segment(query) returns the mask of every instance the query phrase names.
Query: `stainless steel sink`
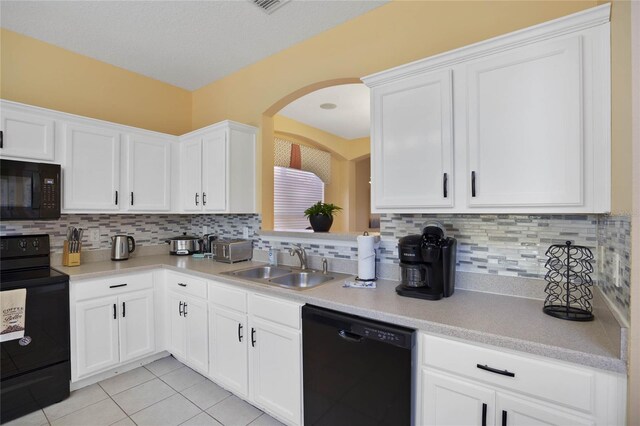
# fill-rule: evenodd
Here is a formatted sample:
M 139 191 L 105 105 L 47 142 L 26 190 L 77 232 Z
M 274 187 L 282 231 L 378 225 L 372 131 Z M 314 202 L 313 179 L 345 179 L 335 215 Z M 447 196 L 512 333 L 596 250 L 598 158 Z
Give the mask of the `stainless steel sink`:
M 247 278 L 252 278 L 266 280 L 288 274 L 292 272 L 292 269 L 278 267 L 272 266 L 263 266 L 237 271 L 232 272 L 229 274 Z
M 292 273 L 276 278 L 271 279 L 270 281 L 275 284 L 290 288 L 297 288 L 301 289 L 306 288 L 310 288 L 335 279 L 335 277 L 330 275 L 326 275 L 322 273 L 308 272 L 301 271 L 301 272 Z
M 297 268 L 293 268 L 270 266 L 259 266 L 236 271 L 223 272 L 223 274 L 249 280 L 255 282 L 270 285 L 275 285 L 290 289 L 299 290 L 303 290 L 315 287 L 333 280 L 346 278 L 350 275 L 331 272 L 327 274 L 312 269 L 302 270 Z

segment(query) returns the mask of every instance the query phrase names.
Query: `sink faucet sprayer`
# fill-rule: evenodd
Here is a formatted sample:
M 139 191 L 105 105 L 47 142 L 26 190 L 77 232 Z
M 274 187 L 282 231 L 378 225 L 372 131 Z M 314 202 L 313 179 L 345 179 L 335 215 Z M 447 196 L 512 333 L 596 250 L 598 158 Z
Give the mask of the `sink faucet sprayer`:
M 293 256 L 296 254 L 298 255 L 300 262 L 300 267 L 303 271 L 307 269 L 307 256 L 305 251 L 303 247 L 299 245 L 295 247 L 290 249 L 289 252 L 290 255 Z

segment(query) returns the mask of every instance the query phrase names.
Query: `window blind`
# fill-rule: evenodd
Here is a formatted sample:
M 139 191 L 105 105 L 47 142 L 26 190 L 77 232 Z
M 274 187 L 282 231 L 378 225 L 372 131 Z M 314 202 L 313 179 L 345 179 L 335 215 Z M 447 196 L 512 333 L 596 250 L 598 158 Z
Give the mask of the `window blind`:
M 290 230 L 300 231 L 305 229 L 310 226 L 308 219 L 304 215 L 304 210 L 319 201 L 324 202 L 324 183 L 313 173 L 301 170 L 275 166 L 274 169 L 274 229 L 283 231 Z

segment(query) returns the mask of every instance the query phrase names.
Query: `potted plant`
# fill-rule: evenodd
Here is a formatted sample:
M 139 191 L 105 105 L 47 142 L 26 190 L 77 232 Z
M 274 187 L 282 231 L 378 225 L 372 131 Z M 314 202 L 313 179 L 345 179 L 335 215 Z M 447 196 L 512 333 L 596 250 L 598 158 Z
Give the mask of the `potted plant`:
M 330 203 L 325 203 L 318 201 L 317 203 L 308 208 L 304 212 L 305 216 L 309 219 L 311 226 L 315 232 L 328 232 L 332 225 L 333 221 L 333 213 L 342 210 L 342 208 Z

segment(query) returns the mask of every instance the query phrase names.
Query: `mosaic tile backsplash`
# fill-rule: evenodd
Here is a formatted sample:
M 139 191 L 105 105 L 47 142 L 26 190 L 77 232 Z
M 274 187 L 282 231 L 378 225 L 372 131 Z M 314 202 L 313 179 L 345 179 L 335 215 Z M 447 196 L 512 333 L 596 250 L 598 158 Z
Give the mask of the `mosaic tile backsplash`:
M 552 244 L 562 244 L 568 240 L 591 248 L 597 260 L 594 278 L 610 300 L 628 320 L 629 314 L 630 282 L 630 217 L 598 215 L 453 215 L 385 214 L 381 217 L 381 242 L 377 262 L 388 265 L 398 264 L 397 242 L 400 237 L 420 233 L 425 222 L 436 220 L 444 225 L 448 234 L 458 239 L 457 267 L 458 271 L 542 279 L 545 275 L 546 249 Z M 138 245 L 162 245 L 165 238 L 183 233 L 201 235 L 205 225 L 208 232 L 227 238 L 242 238 L 246 226 L 256 249 L 266 250 L 270 247 L 287 250 L 293 244 L 285 241 L 270 241 L 268 236 L 261 237 L 254 234 L 260 229 L 260 215 L 63 215 L 59 220 L 31 222 L 0 222 L 0 234 L 47 233 L 52 236 L 52 250 L 61 253 L 67 227 L 100 228 L 99 242 L 87 242 L 86 231 L 83 250 L 110 249 L 110 236 L 121 233 L 135 236 Z M 320 241 L 302 245 L 310 255 L 345 260 L 357 260 L 357 249 L 354 242 L 324 243 Z M 620 287 L 616 287 L 612 281 L 615 252 L 620 256 Z M 604 250 L 604 256 L 600 255 L 600 247 Z

